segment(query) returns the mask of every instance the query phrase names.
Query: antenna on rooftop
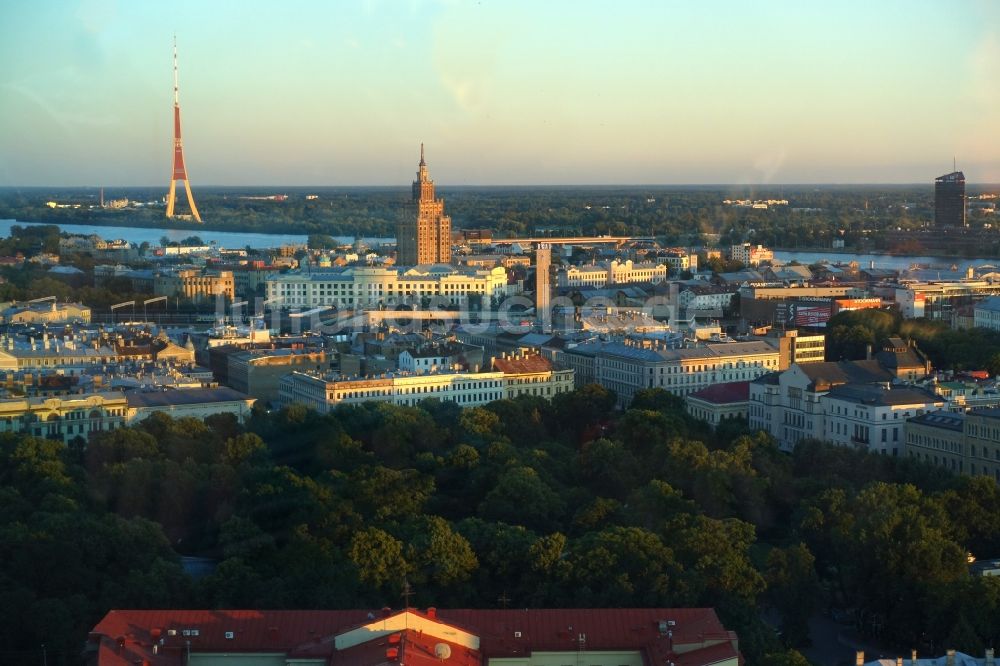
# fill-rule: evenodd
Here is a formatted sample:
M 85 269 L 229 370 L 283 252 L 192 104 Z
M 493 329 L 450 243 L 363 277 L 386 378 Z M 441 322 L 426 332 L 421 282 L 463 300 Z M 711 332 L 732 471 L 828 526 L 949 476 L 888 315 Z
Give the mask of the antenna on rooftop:
M 403 586 L 401 595 L 404 600 L 404 609 L 409 608 L 410 606 L 410 597 L 413 596 L 414 592 L 411 585 L 409 584 L 408 579 L 404 577 Z

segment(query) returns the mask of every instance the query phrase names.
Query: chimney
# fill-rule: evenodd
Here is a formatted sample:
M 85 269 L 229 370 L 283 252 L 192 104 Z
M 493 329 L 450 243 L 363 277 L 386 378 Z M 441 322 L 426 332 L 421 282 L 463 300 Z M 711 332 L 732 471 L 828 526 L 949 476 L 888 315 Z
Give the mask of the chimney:
M 864 662 L 864 651 L 856 651 L 855 666 L 863 666 Z
M 955 649 L 948 649 L 946 653 L 946 666 L 955 666 L 955 659 L 956 653 Z
M 911 651 L 911 666 L 916 666 L 917 660 L 917 652 L 914 648 Z
M 866 360 L 872 360 L 872 345 L 867 343 L 866 348 Z
M 896 666 L 903 666 L 903 660 L 902 656 L 898 656 L 896 659 Z
M 437 610 L 436 607 L 428 607 L 426 613 L 427 617 L 430 619 L 434 620 L 437 618 L 436 613 Z
M 995 666 L 994 652 L 994 648 L 987 648 L 985 651 L 985 666 Z

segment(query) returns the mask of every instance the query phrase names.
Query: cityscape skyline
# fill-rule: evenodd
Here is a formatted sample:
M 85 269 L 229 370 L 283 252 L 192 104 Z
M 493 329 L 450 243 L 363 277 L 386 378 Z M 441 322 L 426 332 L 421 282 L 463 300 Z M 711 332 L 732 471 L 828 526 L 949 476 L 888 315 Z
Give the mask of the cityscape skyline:
M 0 186 L 151 186 L 165 181 L 171 151 L 171 42 L 175 29 L 182 52 L 187 163 L 197 186 L 258 185 L 404 185 L 409 179 L 411 151 L 422 141 L 434 146 L 438 179 L 450 185 L 602 185 L 930 183 L 956 159 L 971 183 L 1000 182 L 1000 96 L 993 83 L 1000 78 L 1000 40 L 987 29 L 1000 19 L 1000 5 L 970 0 L 950 7 L 928 2 L 845 3 L 821 9 L 774 1 L 750 8 L 723 1 L 697 7 L 627 3 L 606 14 L 595 4 L 462 3 L 297 3 L 285 14 L 252 4 L 129 5 L 100 0 L 51 1 L 13 8 L 0 52 L 5 103 L 0 111 Z

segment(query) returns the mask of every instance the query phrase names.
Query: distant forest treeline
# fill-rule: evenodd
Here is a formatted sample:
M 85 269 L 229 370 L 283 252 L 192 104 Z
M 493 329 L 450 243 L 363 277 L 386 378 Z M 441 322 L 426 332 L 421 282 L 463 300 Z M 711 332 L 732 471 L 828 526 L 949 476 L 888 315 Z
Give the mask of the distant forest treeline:
M 843 239 L 848 248 L 878 249 L 878 230 L 920 228 L 933 220 L 933 186 L 668 186 L 479 188 L 438 186 L 438 194 L 446 199 L 446 211 L 453 219 L 453 228 L 490 228 L 499 236 L 529 236 L 553 233 L 580 235 L 655 235 L 669 243 L 700 244 L 707 234 L 719 236 L 721 245 L 747 240 L 785 248 L 829 248 L 834 239 Z M 0 188 L 0 218 L 67 224 L 89 224 L 311 234 L 395 236 L 395 225 L 409 213 L 409 188 L 259 188 L 195 188 L 195 196 L 205 224 L 164 219 L 162 206 L 130 210 L 47 208 L 46 201 L 95 205 L 100 201 L 98 188 L 76 189 Z M 105 191 L 105 199 L 125 197 L 138 201 L 160 201 L 163 188 L 125 188 Z M 789 204 L 764 210 L 723 205 L 723 199 L 787 199 Z M 258 201 L 240 197 L 288 194 L 287 201 Z M 314 200 L 306 200 L 307 193 L 319 196 Z M 187 209 L 182 197 L 178 207 Z
M 804 442 L 789 456 L 764 435 L 747 433 L 740 422 L 725 423 L 717 433 L 685 414 L 682 400 L 657 389 L 639 393 L 627 412 L 614 411 L 615 395 L 594 385 L 547 400 L 526 396 L 469 409 L 431 399 L 414 408 L 375 403 L 339 407 L 327 416 L 296 406 L 273 413 L 257 412 L 245 427 L 222 415 L 201 420 L 155 415 L 137 426 L 100 434 L 86 446 L 5 433 L 0 436 L 0 662 L 13 665 L 41 663 L 44 642 L 49 665 L 77 664 L 87 631 L 111 608 L 376 608 L 400 605 L 404 583 L 411 585 L 417 607 L 549 607 L 712 606 L 736 632 L 748 663 L 793 666 L 807 663 L 793 648 L 806 641 L 809 616 L 834 607 L 862 633 L 903 649 L 940 655 L 946 647 L 981 655 L 984 646 L 1000 644 L 1000 579 L 969 577 L 965 555 L 994 556 L 1000 553 L 1000 487 L 990 478 L 955 477 L 914 461 Z M 183 572 L 178 555 L 208 556 L 219 562 L 213 573 L 196 581 Z M 761 621 L 765 614 L 776 618 L 782 637 Z

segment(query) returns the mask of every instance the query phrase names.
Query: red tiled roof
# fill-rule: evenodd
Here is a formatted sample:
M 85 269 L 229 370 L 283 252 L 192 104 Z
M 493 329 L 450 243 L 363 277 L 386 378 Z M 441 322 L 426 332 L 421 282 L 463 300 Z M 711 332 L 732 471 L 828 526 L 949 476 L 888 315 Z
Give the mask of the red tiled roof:
M 521 374 L 542 373 L 552 371 L 552 365 L 550 361 L 544 357 L 536 354 L 530 354 L 525 356 L 503 358 L 499 357 L 494 359 L 494 368 L 507 374 Z
M 436 645 L 445 641 L 410 630 L 399 632 L 398 648 L 414 666 L 446 661 L 449 666 L 477 666 L 488 658 L 525 656 L 535 651 L 638 650 L 645 652 L 647 663 L 666 663 L 668 658 L 680 666 L 705 666 L 738 655 L 735 634 L 724 629 L 713 609 L 609 609 L 437 610 L 436 621 L 479 636 L 479 651 L 448 642 L 451 654 L 445 661 L 433 656 Z M 372 622 L 382 611 L 352 610 L 308 611 L 243 610 L 113 610 L 92 630 L 90 643 L 100 666 L 128 666 L 145 662 L 152 666 L 182 666 L 189 644 L 191 652 L 272 652 L 297 657 L 325 658 L 332 666 L 372 666 L 385 663 L 390 638 L 384 635 L 338 652 L 334 642 L 337 635 Z M 679 654 L 673 649 L 682 645 L 691 648 Z M 427 616 L 411 608 L 409 612 Z
M 747 402 L 749 399 L 749 381 L 742 381 L 738 382 L 734 382 L 715 384 L 690 394 L 688 397 L 698 399 L 715 404 L 730 404 L 740 402 Z

